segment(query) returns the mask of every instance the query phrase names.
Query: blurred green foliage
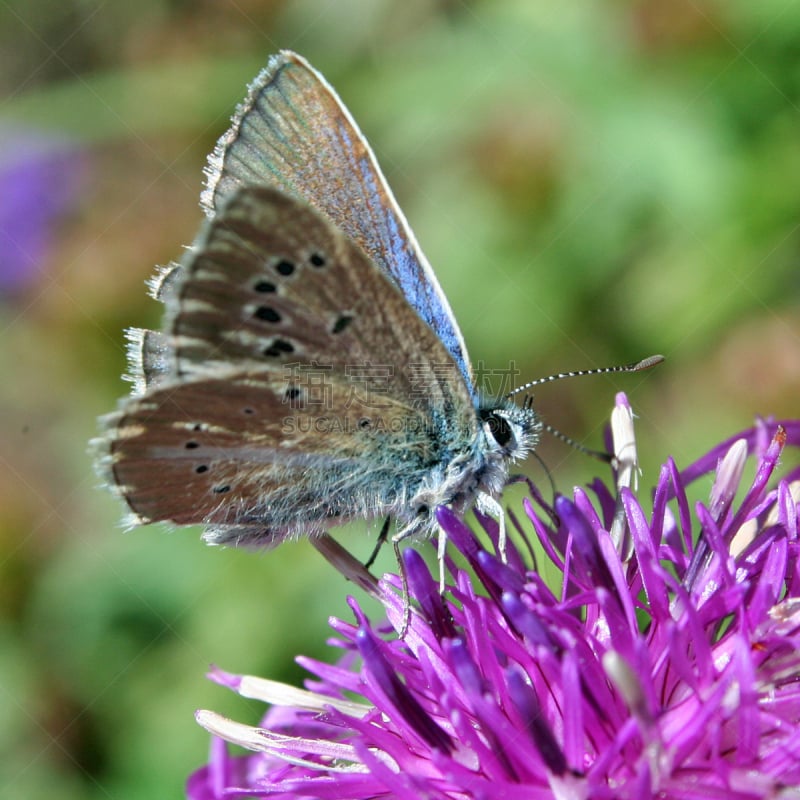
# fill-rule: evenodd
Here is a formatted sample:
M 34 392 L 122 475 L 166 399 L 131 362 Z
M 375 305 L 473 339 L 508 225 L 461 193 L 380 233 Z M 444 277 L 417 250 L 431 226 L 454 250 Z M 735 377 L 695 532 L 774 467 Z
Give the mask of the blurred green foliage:
M 92 0 L 7 0 L 0 11 L 0 128 L 54 136 L 79 149 L 88 173 L 60 214 L 47 255 L 0 299 L 0 693 L 0 790 L 5 796 L 79 798 L 179 796 L 185 775 L 203 761 L 208 738 L 191 717 L 199 706 L 246 718 L 245 703 L 203 680 L 207 664 L 299 682 L 292 657 L 300 652 L 325 658 L 326 617 L 346 613 L 346 586 L 304 541 L 261 555 L 205 548 L 192 533 L 145 529 L 124 536 L 118 529 L 119 505 L 97 489 L 85 445 L 101 415 L 124 393 L 124 327 L 158 325 L 159 310 L 142 285 L 156 264 L 178 257 L 197 229 L 202 165 L 248 83 L 273 52 L 288 47 L 306 55 L 336 87 L 369 138 L 459 318 L 473 359 L 492 367 L 514 361 L 524 377 L 627 361 L 661 351 L 669 361 L 654 374 L 559 383 L 537 392 L 537 405 L 548 422 L 596 448 L 616 390 L 627 391 L 638 413 L 645 487 L 668 453 L 684 466 L 722 437 L 750 424 L 755 414 L 796 415 L 800 373 L 800 270 L 800 4 L 661 0 L 571 4 L 441 0 L 258 1 L 109 3 Z M 588 479 L 597 467 L 554 441 L 545 441 L 541 451 L 561 490 Z M 340 537 L 364 556 L 372 544 L 359 525 Z M 14 161 L 14 150 L 4 147 L 0 166 Z

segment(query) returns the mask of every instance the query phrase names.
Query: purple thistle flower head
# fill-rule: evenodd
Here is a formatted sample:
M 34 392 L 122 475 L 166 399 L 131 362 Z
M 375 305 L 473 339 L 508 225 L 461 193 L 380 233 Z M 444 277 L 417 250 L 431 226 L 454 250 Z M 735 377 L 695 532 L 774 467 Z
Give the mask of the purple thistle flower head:
M 724 798 L 728 800 L 800 797 L 800 570 L 798 556 L 798 468 L 777 481 L 775 471 L 786 444 L 800 445 L 800 422 L 764 423 L 724 442 L 682 472 L 670 458 L 662 468 L 648 513 L 634 491 L 638 473 L 630 407 L 620 394 L 612 423 L 616 462 L 613 488 L 599 480 L 548 507 L 532 486 L 523 523 L 513 518 L 523 546 L 509 544 L 505 562 L 486 550 L 477 536 L 449 509 L 438 510 L 440 526 L 467 566 L 447 562 L 450 579 L 445 597 L 417 551 L 408 548 L 403 557 L 414 610 L 405 640 L 387 636 L 388 627 L 374 625 L 351 598 L 355 622 L 331 621 L 346 655 L 336 665 L 298 659 L 315 678 L 302 690 L 257 678 L 212 671 L 211 678 L 243 695 L 273 704 L 259 727 L 246 726 L 201 710 L 197 720 L 214 735 L 210 763 L 189 777 L 189 798 L 438 798 L 449 800 Z M 563 584 L 554 591 L 530 566 L 526 531 L 532 531 L 544 554 L 563 572 Z M 377 587 L 392 628 L 402 628 L 404 612 L 397 576 L 388 576 Z M 689 506 L 686 485 L 709 472 L 715 475 L 709 502 Z M 756 475 L 748 487 L 741 484 L 747 456 L 756 457 Z M 484 531 L 496 541 L 497 523 L 479 516 Z M 249 755 L 231 755 L 228 741 L 249 749 Z

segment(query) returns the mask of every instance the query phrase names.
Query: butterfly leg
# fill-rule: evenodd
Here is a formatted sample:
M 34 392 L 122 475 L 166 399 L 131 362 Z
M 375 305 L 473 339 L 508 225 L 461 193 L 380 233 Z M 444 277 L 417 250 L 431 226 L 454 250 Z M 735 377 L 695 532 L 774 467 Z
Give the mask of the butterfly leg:
M 403 622 L 399 638 L 404 639 L 410 625 L 412 608 L 411 609 L 408 578 L 400 549 L 400 543 L 404 540 L 420 534 L 420 526 L 418 521 L 406 525 L 393 536 L 391 540 L 401 579 L 403 603 Z M 439 551 L 440 555 L 440 581 L 441 591 L 444 592 L 443 556 L 444 550 L 442 541 L 446 542 L 446 535 L 440 539 Z
M 405 568 L 400 549 L 400 543 L 401 539 L 396 536 L 391 540 L 397 563 L 402 585 L 403 613 L 403 620 L 402 627 L 399 634 L 399 639 L 404 639 L 410 626 L 411 618 L 411 610 L 408 579 Z
M 507 538 L 505 520 L 505 514 L 503 508 L 497 500 L 490 495 L 485 493 L 480 493 L 476 500 L 476 506 L 480 512 L 492 517 L 497 521 L 499 527 L 498 538 L 498 548 L 500 557 L 503 563 L 507 563 L 506 546 Z
M 373 550 L 371 554 L 364 565 L 365 569 L 369 570 L 375 561 L 380 550 L 387 539 L 391 517 L 387 517 L 384 522 Z
M 445 591 L 445 562 L 447 538 L 446 532 L 440 529 L 437 545 L 437 559 L 439 567 L 439 591 L 440 595 L 444 595 Z

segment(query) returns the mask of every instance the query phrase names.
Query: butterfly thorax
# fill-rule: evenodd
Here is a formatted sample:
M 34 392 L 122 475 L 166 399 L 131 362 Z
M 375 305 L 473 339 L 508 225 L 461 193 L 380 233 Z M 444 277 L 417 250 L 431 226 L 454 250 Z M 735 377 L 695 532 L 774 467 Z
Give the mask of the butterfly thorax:
M 474 436 L 468 447 L 452 457 L 441 462 L 443 466 L 433 468 L 403 507 L 396 509 L 397 516 L 406 523 L 405 536 L 430 534 L 435 528 L 435 508 L 447 505 L 461 512 L 476 503 L 482 508 L 488 498 L 494 499 L 499 496 L 507 480 L 510 464 L 525 459 L 538 443 L 542 423 L 532 409 L 518 407 L 510 400 L 481 398 L 475 411 L 476 423 Z

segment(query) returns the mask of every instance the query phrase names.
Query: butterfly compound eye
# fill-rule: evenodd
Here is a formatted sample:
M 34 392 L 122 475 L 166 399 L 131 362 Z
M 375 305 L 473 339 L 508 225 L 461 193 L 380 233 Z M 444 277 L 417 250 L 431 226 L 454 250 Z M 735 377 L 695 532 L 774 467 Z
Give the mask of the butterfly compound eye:
M 506 447 L 513 439 L 513 434 L 511 426 L 508 420 L 503 416 L 492 411 L 481 411 L 480 416 L 481 420 L 488 424 L 489 432 L 499 447 Z

